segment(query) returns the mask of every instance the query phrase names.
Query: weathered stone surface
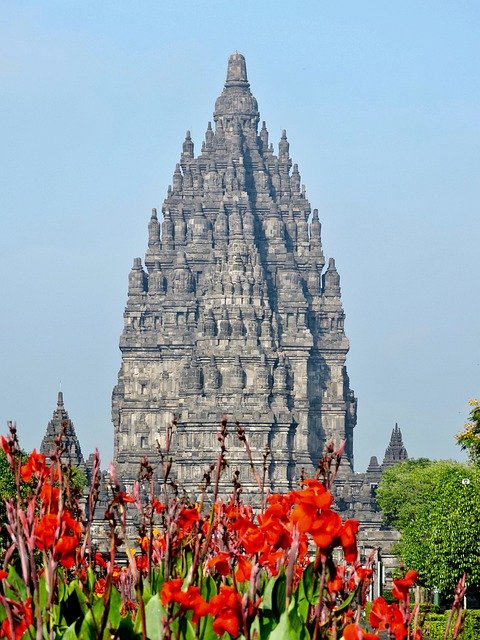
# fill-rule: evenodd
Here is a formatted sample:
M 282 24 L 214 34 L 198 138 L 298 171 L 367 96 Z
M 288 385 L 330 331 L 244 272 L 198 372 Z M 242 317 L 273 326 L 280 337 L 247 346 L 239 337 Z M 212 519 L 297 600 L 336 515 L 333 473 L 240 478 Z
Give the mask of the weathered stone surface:
M 274 491 L 292 488 L 301 471 L 313 472 L 327 439 L 346 440 L 346 469 L 353 470 L 353 431 L 356 421 L 356 402 L 344 365 L 349 346 L 344 330 L 344 315 L 340 295 L 340 279 L 333 259 L 329 260 L 326 271 L 317 209 L 312 212 L 301 183 L 298 165 L 292 165 L 286 131 L 282 135 L 275 155 L 264 123 L 258 132 L 259 114 L 257 102 L 250 90 L 244 57 L 237 53 L 229 57 L 226 84 L 215 104 L 214 127 L 209 123 L 199 156 L 195 156 L 192 138 L 188 131 L 162 209 L 162 223 L 154 209 L 148 228 L 148 247 L 144 264 L 136 257 L 130 276 L 124 330 L 120 341 L 122 364 L 113 396 L 114 456 L 118 472 L 127 485 L 135 478 L 141 456 L 156 460 L 156 442 L 164 443 L 166 429 L 175 414 L 179 418 L 172 439 L 178 481 L 192 493 L 217 451 L 216 433 L 222 416 L 243 424 L 258 463 L 266 447 L 272 451 L 267 480 Z M 232 434 L 227 445 L 231 469 L 238 468 L 245 493 L 254 492 L 256 488 L 243 447 Z

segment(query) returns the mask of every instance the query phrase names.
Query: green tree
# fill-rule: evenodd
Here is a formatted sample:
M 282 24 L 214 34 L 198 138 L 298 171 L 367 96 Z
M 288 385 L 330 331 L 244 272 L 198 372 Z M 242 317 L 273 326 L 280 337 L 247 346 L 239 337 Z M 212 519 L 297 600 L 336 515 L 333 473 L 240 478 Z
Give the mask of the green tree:
M 402 536 L 396 550 L 407 568 L 416 569 L 419 573 L 420 583 L 429 588 L 438 588 L 441 593 L 447 596 L 451 595 L 459 578 L 466 571 L 470 588 L 478 591 L 480 584 L 480 479 L 480 469 L 475 466 L 446 461 L 413 460 L 393 466 L 384 474 L 377 493 L 379 504 L 385 516 L 386 522 L 399 530 Z
M 457 442 L 461 447 L 464 450 L 468 451 L 470 461 L 474 464 L 480 465 L 480 401 L 476 400 L 471 400 L 469 404 L 472 407 L 469 418 L 469 422 L 466 423 L 463 431 L 456 435 Z

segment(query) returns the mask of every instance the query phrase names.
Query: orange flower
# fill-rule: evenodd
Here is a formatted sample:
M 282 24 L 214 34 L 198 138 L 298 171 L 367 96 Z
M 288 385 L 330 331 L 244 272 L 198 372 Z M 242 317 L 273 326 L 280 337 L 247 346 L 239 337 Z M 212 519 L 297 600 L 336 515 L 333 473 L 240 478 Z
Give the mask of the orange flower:
M 58 513 L 58 507 L 59 497 L 60 493 L 58 488 L 52 486 L 48 481 L 43 483 L 41 489 L 40 494 L 40 498 L 43 504 L 45 511 L 51 513 Z
M 10 626 L 10 624 L 7 618 L 3 621 L 0 630 L 0 638 L 6 638 L 9 640 L 21 640 L 28 629 L 33 623 L 32 597 L 30 597 L 23 603 L 10 601 L 13 611 L 13 630 Z
M 181 589 L 182 585 L 182 578 L 174 579 L 164 582 L 161 593 L 161 603 L 165 606 L 174 600 L 175 594 Z
M 328 549 L 333 543 L 341 531 L 342 523 L 340 516 L 332 510 L 328 509 L 321 512 L 309 529 L 310 532 L 317 546 L 322 550 Z
M 356 520 L 351 519 L 344 522 L 339 534 L 340 542 L 344 552 L 345 560 L 350 563 L 354 563 L 357 559 L 358 554 L 356 537 L 358 532 L 359 524 L 360 523 Z
M 41 517 L 37 524 L 35 529 L 36 539 L 36 545 L 39 550 L 48 550 L 53 546 L 58 522 L 58 517 L 56 513 L 49 513 Z
M 177 524 L 178 530 L 182 533 L 184 537 L 189 534 L 192 528 L 194 523 L 201 519 L 197 508 L 193 507 L 194 508 L 183 508 L 180 512 L 177 520 Z
M 222 585 L 218 594 L 212 597 L 210 601 L 210 611 L 214 617 L 213 630 L 217 635 L 222 636 L 225 632 L 229 633 L 232 637 L 237 637 L 242 618 L 242 600 L 240 595 L 233 587 Z
M 342 590 L 345 574 L 345 567 L 341 566 L 337 566 L 335 574 L 327 583 L 327 587 L 330 594 L 337 593 Z
M 198 587 L 194 586 L 189 586 L 186 591 L 182 591 L 182 579 L 178 578 L 165 582 L 162 588 L 161 597 L 162 604 L 165 606 L 173 602 L 177 602 L 185 609 L 193 610 L 193 622 L 197 622 L 198 618 L 207 615 L 210 611 L 210 606 L 203 598 Z
M 99 597 L 103 596 L 105 592 L 106 583 L 106 579 L 104 578 L 100 578 L 96 580 L 94 588 L 94 593 Z
M 96 554 L 95 552 L 95 562 L 99 567 L 104 569 L 107 568 L 107 563 L 104 559 L 101 553 L 97 552 Z
M 378 630 L 389 629 L 394 635 L 396 640 L 404 640 L 407 636 L 407 632 L 405 628 L 405 622 L 404 617 L 397 604 L 388 605 L 383 597 L 378 597 L 373 603 L 369 618 L 370 623 L 373 628 Z
M 301 491 L 292 491 L 290 493 L 296 505 L 293 510 L 290 517 L 291 521 L 296 524 L 301 532 L 310 530 L 318 516 L 318 511 L 321 510 L 329 509 L 333 502 L 333 496 L 320 481 L 312 479 L 302 482 L 308 487 Z
M 46 465 L 46 459 L 45 455 L 38 453 L 35 448 L 31 453 L 26 464 L 21 466 L 21 473 L 22 479 L 26 482 L 30 482 L 33 475 L 39 479 L 43 477 L 49 473 L 49 469 Z
M 238 582 L 244 582 L 250 580 L 252 568 L 252 566 L 245 556 L 239 556 L 237 559 L 237 569 L 235 573 L 235 577 Z
M 378 636 L 375 634 L 371 634 L 364 631 L 358 624 L 354 623 L 350 623 L 344 628 L 343 635 L 343 640 L 378 640 Z
M 225 576 L 229 575 L 230 571 L 230 554 L 225 552 L 220 552 L 219 554 L 212 558 L 207 562 L 207 569 L 214 569 L 220 576 Z
M 54 548 L 54 558 L 59 561 L 62 566 L 66 568 L 71 568 L 75 563 L 76 550 L 79 544 L 79 539 L 76 535 L 68 536 L 61 536 Z
M 414 585 L 418 578 L 418 573 L 413 570 L 409 570 L 404 577 L 405 578 L 395 580 L 393 581 L 394 585 L 392 592 L 393 597 L 399 600 L 406 601 L 408 598 L 410 588 Z

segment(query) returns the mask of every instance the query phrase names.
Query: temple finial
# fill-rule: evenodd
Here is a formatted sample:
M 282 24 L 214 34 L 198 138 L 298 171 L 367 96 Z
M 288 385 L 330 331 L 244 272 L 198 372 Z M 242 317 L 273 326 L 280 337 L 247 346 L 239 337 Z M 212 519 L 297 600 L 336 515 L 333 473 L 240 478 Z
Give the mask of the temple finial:
M 62 390 L 58 392 L 57 403 L 57 408 L 59 409 L 64 407 L 63 394 Z
M 227 76 L 226 83 L 248 83 L 245 58 L 241 53 L 235 53 L 230 56 L 228 61 Z

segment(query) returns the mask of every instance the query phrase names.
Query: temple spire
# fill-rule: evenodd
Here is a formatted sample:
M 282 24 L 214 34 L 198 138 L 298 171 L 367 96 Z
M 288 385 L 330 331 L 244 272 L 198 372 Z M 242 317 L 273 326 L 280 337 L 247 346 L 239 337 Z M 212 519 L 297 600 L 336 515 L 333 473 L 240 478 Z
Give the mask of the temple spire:
M 244 56 L 237 52 L 229 56 L 227 72 L 226 86 L 233 85 L 244 84 L 248 85 L 246 62 Z
M 391 435 L 389 444 L 386 450 L 382 466 L 382 469 L 388 468 L 394 464 L 408 459 L 408 454 L 404 445 L 401 430 L 396 422 Z

